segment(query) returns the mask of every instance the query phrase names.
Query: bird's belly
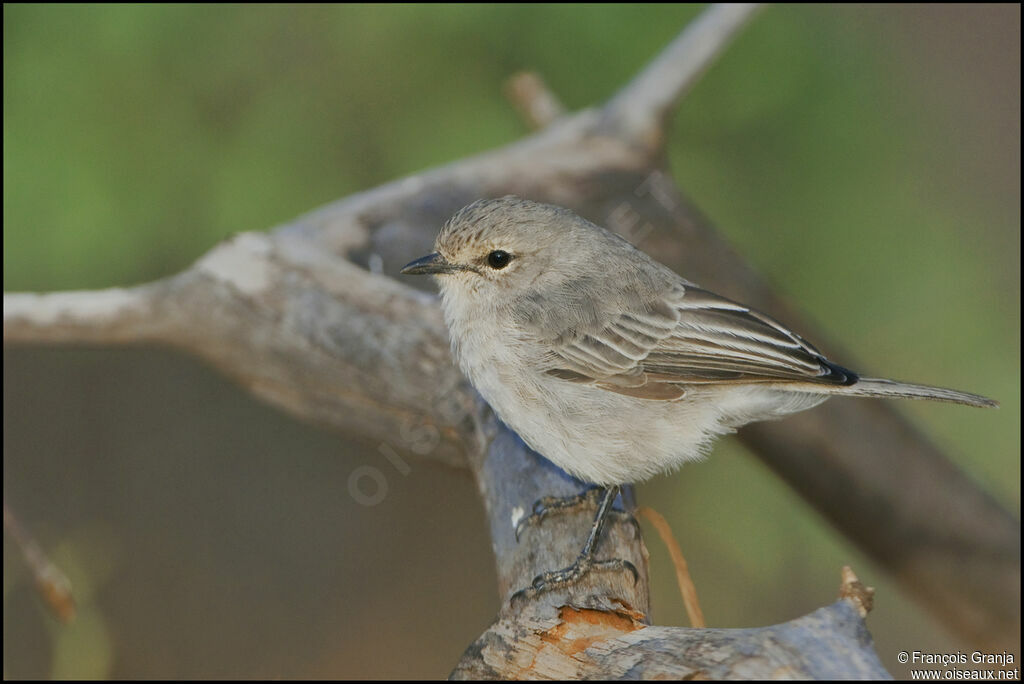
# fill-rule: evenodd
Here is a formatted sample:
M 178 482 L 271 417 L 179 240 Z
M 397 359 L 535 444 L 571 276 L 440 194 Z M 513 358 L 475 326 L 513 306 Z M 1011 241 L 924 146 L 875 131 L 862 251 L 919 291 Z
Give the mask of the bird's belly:
M 727 431 L 701 403 L 655 401 L 629 397 L 588 385 L 562 380 L 540 372 L 511 372 L 508 365 L 489 365 L 471 377 L 476 387 L 502 420 L 533 449 L 575 477 L 601 485 L 622 484 L 644 480 L 700 456 L 708 442 L 716 435 Z

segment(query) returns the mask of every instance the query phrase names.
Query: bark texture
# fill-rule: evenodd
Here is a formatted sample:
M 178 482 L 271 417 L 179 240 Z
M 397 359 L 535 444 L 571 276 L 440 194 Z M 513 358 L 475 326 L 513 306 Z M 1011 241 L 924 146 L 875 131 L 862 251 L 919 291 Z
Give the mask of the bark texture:
M 513 144 L 345 198 L 267 232 L 245 232 L 223 242 L 178 276 L 133 288 L 45 294 L 4 293 L 4 344 L 149 344 L 174 346 L 201 358 L 279 409 L 344 435 L 383 441 L 399 451 L 472 469 L 488 511 L 503 600 L 540 572 L 569 564 L 582 543 L 592 512 L 565 513 L 528 530 L 517 544 L 513 526 L 540 496 L 577 493 L 582 487 L 526 448 L 520 439 L 499 423 L 453 365 L 436 296 L 393 278 L 405 261 L 430 251 L 438 228 L 455 210 L 476 199 L 512 194 L 565 206 L 632 239 L 695 282 L 771 314 L 817 342 L 828 337 L 788 306 L 688 202 L 665 169 L 665 120 L 688 87 L 754 12 L 750 5 L 711 6 L 608 104 L 569 115 L 553 99 L 531 107 L 530 98 L 550 97 L 536 81 L 516 90 L 521 106 L 542 129 Z M 982 646 L 995 647 L 1019 641 L 1020 522 L 977 487 L 887 402 L 834 401 L 789 421 L 754 425 L 740 433 L 745 443 L 826 517 L 956 630 Z M 787 624 L 748 630 L 690 630 L 648 626 L 646 552 L 634 523 L 619 518 L 608 530 L 598 557 L 630 559 L 641 573 L 636 583 L 625 573 L 596 573 L 569 593 L 554 592 L 524 606 L 506 605 L 494 626 L 470 647 L 453 674 L 457 677 L 652 677 L 887 676 L 875 656 L 860 613 L 846 599 Z M 910 481 L 926 484 L 913 499 L 897 484 Z M 852 357 L 825 343 L 832 356 L 848 363 Z

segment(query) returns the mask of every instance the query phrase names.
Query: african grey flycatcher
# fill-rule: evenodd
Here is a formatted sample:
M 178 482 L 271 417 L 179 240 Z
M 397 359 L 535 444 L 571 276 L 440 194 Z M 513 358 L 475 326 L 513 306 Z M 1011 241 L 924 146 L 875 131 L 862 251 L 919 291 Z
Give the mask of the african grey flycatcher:
M 438 233 L 435 252 L 408 264 L 401 273 L 437 275 L 453 350 L 463 371 L 494 410 L 529 446 L 572 475 L 606 488 L 590 537 L 576 565 L 535 579 L 534 589 L 572 580 L 596 565 L 591 557 L 605 516 L 622 484 L 640 481 L 702 456 L 716 437 L 753 421 L 772 419 L 815 406 L 832 395 L 925 399 L 995 407 L 995 401 L 965 392 L 863 377 L 824 358 L 814 347 L 769 317 L 692 284 L 616 235 L 562 208 L 510 197 L 475 202 L 457 212 Z

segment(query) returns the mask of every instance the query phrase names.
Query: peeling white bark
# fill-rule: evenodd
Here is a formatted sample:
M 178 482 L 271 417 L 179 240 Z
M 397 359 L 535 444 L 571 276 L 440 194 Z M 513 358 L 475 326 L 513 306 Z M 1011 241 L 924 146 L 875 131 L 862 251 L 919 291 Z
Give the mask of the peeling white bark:
M 265 233 L 243 233 L 220 244 L 180 275 L 136 288 L 48 294 L 4 293 L 4 343 L 164 344 L 180 348 L 204 359 L 266 401 L 307 421 L 393 446 L 397 451 L 471 468 L 487 506 L 499 572 L 499 594 L 505 598 L 539 572 L 568 564 L 577 551 L 589 514 L 566 514 L 516 544 L 510 530 L 538 496 L 571 493 L 579 486 L 539 458 L 495 420 L 451 362 L 447 335 L 435 297 L 391 278 L 406 261 L 427 251 L 441 223 L 458 208 L 480 197 L 513 194 L 559 204 L 634 237 L 642 230 L 645 249 L 694 280 L 774 315 L 819 341 L 824 337 L 788 307 L 680 195 L 662 165 L 665 116 L 752 12 L 748 6 L 713 7 L 606 106 L 556 118 L 548 127 L 514 144 L 345 198 Z M 741 433 L 748 445 L 852 540 L 890 570 L 955 629 L 982 643 L 999 644 L 1019 633 L 1020 523 L 983 493 L 885 403 L 835 402 L 786 422 L 755 425 Z M 850 672 L 882 676 L 860 621 L 844 614 L 839 622 L 811 621 L 816 639 L 795 642 L 792 661 L 767 651 L 770 631 L 749 630 L 753 650 L 741 657 L 726 629 L 670 634 L 648 626 L 537 674 L 648 676 L 769 676 L 772 671 L 816 677 L 832 670 L 790 665 L 801 652 L 811 660 L 839 625 L 846 632 Z M 641 625 L 646 616 L 646 550 L 631 526 L 621 522 L 610 526 L 603 553 L 633 561 L 642 576 L 636 585 L 609 574 L 597 574 L 571 595 L 545 597 L 528 614 L 556 616 L 559 604 L 608 611 Z M 483 648 L 466 655 L 455 674 L 484 676 L 499 672 Z M 734 648 L 728 669 L 717 669 L 687 655 L 701 642 L 709 651 Z M 501 640 L 527 634 L 515 615 L 503 613 L 493 629 Z M 900 483 L 917 481 L 928 498 L 907 504 Z M 523 642 L 507 656 L 516 660 L 532 648 Z M 662 660 L 647 655 L 663 648 L 677 649 Z M 537 629 L 551 638 L 553 627 L 546 622 Z M 857 437 L 871 430 L 870 444 Z

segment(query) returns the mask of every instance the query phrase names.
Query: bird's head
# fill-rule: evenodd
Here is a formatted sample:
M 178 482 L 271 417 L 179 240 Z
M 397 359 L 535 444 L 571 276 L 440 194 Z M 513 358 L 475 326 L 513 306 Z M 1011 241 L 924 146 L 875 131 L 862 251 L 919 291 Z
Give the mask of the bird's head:
M 480 200 L 460 209 L 444 226 L 436 239 L 435 252 L 409 263 L 402 270 L 402 274 L 429 274 L 437 276 L 443 295 L 483 301 L 496 302 L 543 288 L 551 288 L 578 275 L 587 260 L 587 252 L 595 249 L 595 230 L 605 232 L 580 218 L 568 209 L 534 202 L 510 196 L 497 199 Z

